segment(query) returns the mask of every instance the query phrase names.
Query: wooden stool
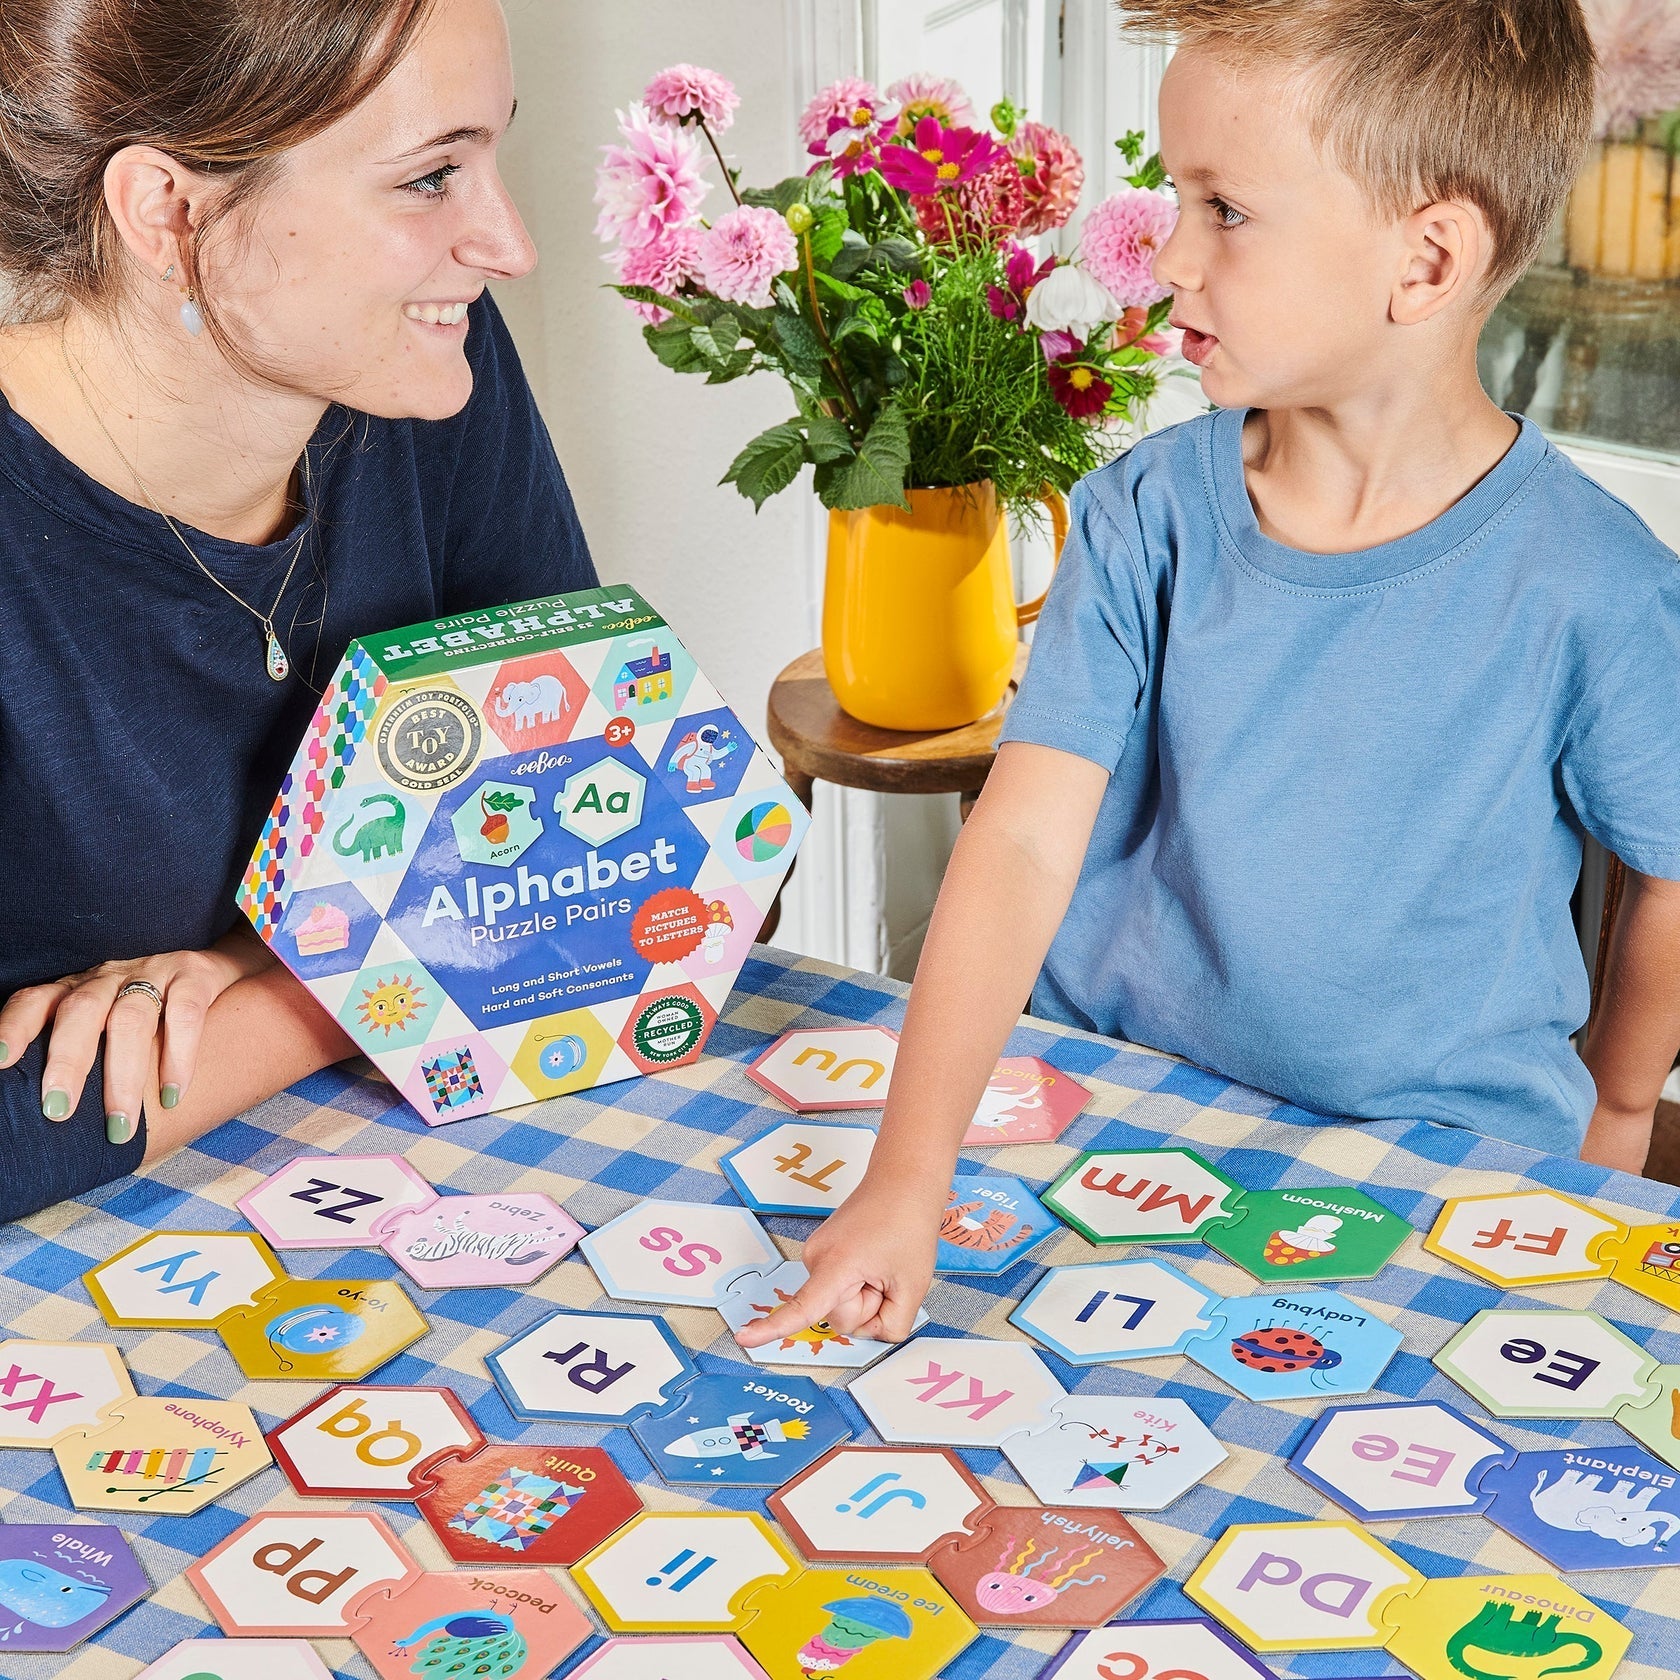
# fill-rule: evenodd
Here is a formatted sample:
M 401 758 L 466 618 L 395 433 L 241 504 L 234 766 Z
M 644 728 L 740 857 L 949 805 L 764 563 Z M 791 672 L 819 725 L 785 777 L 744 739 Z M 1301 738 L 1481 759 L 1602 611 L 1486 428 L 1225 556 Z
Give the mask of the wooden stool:
M 782 758 L 785 779 L 809 811 L 815 780 L 880 793 L 959 794 L 961 816 L 965 821 L 994 763 L 1002 720 L 1025 670 L 1029 649 L 1020 645 L 1010 685 L 1001 704 L 985 717 L 956 729 L 924 733 L 883 730 L 849 717 L 840 707 L 825 676 L 820 649 L 805 653 L 784 669 L 773 684 L 768 701 L 768 733 L 772 744 Z M 769 940 L 779 922 L 780 895 L 759 938 Z

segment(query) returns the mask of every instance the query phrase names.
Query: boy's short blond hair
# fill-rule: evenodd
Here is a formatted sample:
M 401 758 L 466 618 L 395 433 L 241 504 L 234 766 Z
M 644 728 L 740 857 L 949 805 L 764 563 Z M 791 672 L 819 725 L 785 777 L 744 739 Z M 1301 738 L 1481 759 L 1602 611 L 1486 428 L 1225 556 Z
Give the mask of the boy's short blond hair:
M 1488 220 L 1494 247 L 1484 283 L 1490 296 L 1501 295 L 1535 257 L 1577 176 L 1592 133 L 1596 59 L 1580 0 L 1116 0 L 1127 28 L 1213 49 L 1240 62 L 1269 62 L 1301 70 L 1304 105 L 1316 142 L 1389 213 L 1401 217 L 1428 203 L 1456 198 L 1476 205 Z

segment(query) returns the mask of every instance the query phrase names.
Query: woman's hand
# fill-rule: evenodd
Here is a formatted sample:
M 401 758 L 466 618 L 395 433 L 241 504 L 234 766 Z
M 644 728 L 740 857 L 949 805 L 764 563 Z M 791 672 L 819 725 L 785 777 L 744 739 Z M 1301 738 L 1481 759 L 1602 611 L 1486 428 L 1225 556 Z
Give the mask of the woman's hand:
M 917 1312 L 932 1282 L 940 1210 L 923 1197 L 873 1189 L 866 1181 L 809 1237 L 802 1258 L 810 1277 L 791 1301 L 739 1330 L 735 1340 L 744 1348 L 755 1348 L 823 1321 L 838 1334 L 898 1342 L 911 1335 Z
M 60 981 L 19 990 L 0 1008 L 0 1069 L 10 1065 L 50 1026 L 41 1107 L 47 1119 L 60 1122 L 76 1109 L 103 1037 L 105 1042 L 104 1091 L 108 1138 L 122 1144 L 134 1135 L 155 1065 L 162 1108 L 174 1108 L 192 1081 L 206 1016 L 213 1001 L 235 983 L 273 966 L 276 960 L 249 929 L 235 929 L 208 950 L 174 952 L 131 961 L 110 962 Z M 143 982 L 159 995 L 141 989 L 120 995 L 132 982 Z

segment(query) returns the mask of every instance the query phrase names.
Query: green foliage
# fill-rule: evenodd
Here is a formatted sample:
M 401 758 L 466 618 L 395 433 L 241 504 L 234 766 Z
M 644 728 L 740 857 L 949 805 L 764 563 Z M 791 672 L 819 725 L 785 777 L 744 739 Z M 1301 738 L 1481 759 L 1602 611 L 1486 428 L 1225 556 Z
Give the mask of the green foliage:
M 481 794 L 481 804 L 488 810 L 503 813 L 510 813 L 520 809 L 524 803 L 524 796 L 516 792 L 492 792 L 488 794 Z
M 889 504 L 907 511 L 910 505 L 904 491 L 911 460 L 910 430 L 904 415 L 895 402 L 882 407 L 853 456 L 822 464 L 815 475 L 815 485 L 822 504 L 831 509 L 852 509 Z
M 796 424 L 786 423 L 771 428 L 752 440 L 737 456 L 720 483 L 734 483 L 742 494 L 752 500 L 756 511 L 769 496 L 778 493 L 792 483 L 805 463 L 806 441 Z

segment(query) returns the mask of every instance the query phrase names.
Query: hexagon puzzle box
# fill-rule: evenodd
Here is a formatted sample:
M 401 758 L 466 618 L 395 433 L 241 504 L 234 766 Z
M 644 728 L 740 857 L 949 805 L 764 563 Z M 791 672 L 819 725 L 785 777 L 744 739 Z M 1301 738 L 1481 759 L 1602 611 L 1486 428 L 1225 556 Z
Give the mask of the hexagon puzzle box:
M 605 587 L 438 620 L 351 643 L 283 783 L 238 896 L 256 930 L 431 1125 L 687 1063 L 697 1058 L 808 825 L 802 806 L 660 616 L 631 588 Z

